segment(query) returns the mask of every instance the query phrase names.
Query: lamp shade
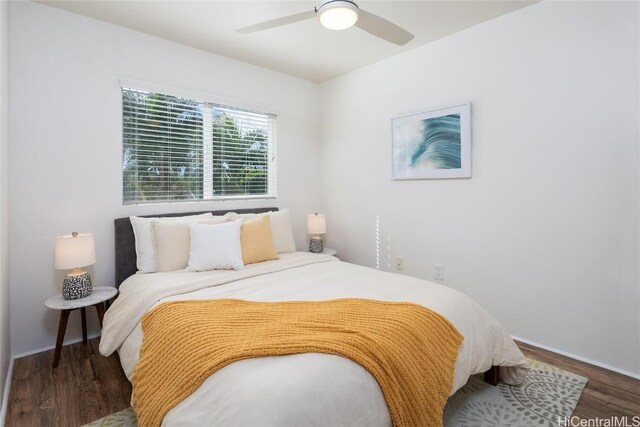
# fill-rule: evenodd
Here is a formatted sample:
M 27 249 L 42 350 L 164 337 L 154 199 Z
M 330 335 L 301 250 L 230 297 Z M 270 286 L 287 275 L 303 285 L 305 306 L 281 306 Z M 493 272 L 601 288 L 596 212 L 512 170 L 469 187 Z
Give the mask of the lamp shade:
M 326 222 L 325 215 L 316 213 L 314 214 L 309 214 L 307 218 L 307 230 L 308 234 L 318 235 L 326 233 Z
M 55 269 L 63 270 L 66 269 L 72 269 L 95 264 L 96 260 L 95 253 L 94 237 L 92 233 L 75 233 L 56 237 L 55 252 Z

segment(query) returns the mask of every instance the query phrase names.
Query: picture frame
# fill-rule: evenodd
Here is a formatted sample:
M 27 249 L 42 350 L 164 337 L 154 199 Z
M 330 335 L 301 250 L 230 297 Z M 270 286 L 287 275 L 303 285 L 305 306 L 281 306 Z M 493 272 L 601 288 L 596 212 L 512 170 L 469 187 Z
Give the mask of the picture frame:
M 471 178 L 471 137 L 470 120 L 471 108 L 470 103 L 466 103 L 449 107 L 392 119 L 392 178 L 396 180 L 429 179 Z

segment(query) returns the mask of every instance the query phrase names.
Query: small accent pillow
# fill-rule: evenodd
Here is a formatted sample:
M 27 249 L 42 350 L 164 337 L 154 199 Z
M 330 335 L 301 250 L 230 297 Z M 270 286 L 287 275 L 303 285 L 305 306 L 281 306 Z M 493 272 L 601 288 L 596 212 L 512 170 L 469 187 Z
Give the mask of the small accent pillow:
M 244 264 L 249 264 L 272 260 L 279 259 L 273 241 L 269 216 L 260 216 L 257 218 L 245 221 L 241 230 L 241 238 L 242 256 Z
M 190 233 L 190 248 L 188 264 L 189 269 L 193 271 L 205 271 L 219 269 L 230 269 L 239 270 L 244 266 L 243 262 L 241 245 L 240 240 L 241 229 L 243 221 L 241 219 L 231 222 L 213 225 L 193 223 L 189 225 Z
M 258 214 L 246 214 L 228 213 L 230 220 L 234 220 L 240 218 L 247 220 L 264 216 L 269 216 L 273 243 L 277 253 L 285 253 L 296 252 L 296 250 L 289 209 L 284 209 L 279 211 L 274 211 Z
M 135 246 L 137 257 L 137 268 L 139 273 L 151 273 L 156 271 L 153 238 L 151 221 L 172 222 L 187 222 L 195 218 L 203 218 L 212 217 L 212 213 L 207 213 L 189 216 L 173 217 L 162 217 L 146 218 L 134 216 L 129 217 L 133 230 L 135 238 Z
M 190 230 L 189 226 L 191 223 L 208 224 L 220 224 L 226 222 L 226 216 L 219 216 L 209 219 L 199 220 L 192 222 L 170 222 L 152 221 L 152 225 L 154 244 L 156 272 L 164 272 L 180 270 L 187 268 L 190 251 Z

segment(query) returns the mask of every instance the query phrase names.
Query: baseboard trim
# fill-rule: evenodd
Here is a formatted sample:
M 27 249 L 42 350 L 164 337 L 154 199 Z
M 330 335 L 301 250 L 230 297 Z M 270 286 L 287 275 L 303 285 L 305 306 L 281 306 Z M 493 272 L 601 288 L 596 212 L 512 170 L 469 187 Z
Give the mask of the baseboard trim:
M 50 350 L 55 349 L 55 344 L 54 344 L 38 349 L 32 350 L 22 353 L 13 356 L 12 359 L 17 359 Z M 68 341 L 64 341 L 63 346 L 75 344 L 82 342 L 82 338 L 77 338 L 75 339 L 71 339 Z M 100 333 L 95 333 L 97 334 L 92 334 L 88 335 L 87 340 L 92 339 L 100 337 Z
M 4 386 L 4 390 L 1 409 L 0 410 L 0 426 L 5 426 L 6 412 L 8 409 L 8 403 L 13 371 L 14 359 L 12 356 L 9 362 L 8 370 Z
M 555 353 L 580 361 L 627 376 L 636 379 L 640 380 L 640 374 L 631 372 L 611 366 L 607 364 L 599 362 L 580 356 L 564 351 L 557 349 L 538 343 L 529 340 L 514 336 L 512 336 L 513 339 L 524 343 L 530 345 Z

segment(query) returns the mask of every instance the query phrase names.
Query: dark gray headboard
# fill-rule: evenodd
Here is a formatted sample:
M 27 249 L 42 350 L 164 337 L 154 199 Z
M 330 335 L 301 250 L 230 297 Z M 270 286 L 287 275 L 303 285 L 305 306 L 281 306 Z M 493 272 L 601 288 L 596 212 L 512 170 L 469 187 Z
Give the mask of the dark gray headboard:
M 114 219 L 115 231 L 115 284 L 118 288 L 122 282 L 130 276 L 137 272 L 137 258 L 135 248 L 135 238 L 129 217 Z M 214 215 L 223 215 L 229 212 L 246 213 L 258 213 L 270 211 L 276 211 L 279 209 L 272 206 L 268 208 L 240 209 L 227 210 L 174 213 L 155 215 L 145 215 L 142 217 L 175 217 L 205 213 L 210 212 Z

